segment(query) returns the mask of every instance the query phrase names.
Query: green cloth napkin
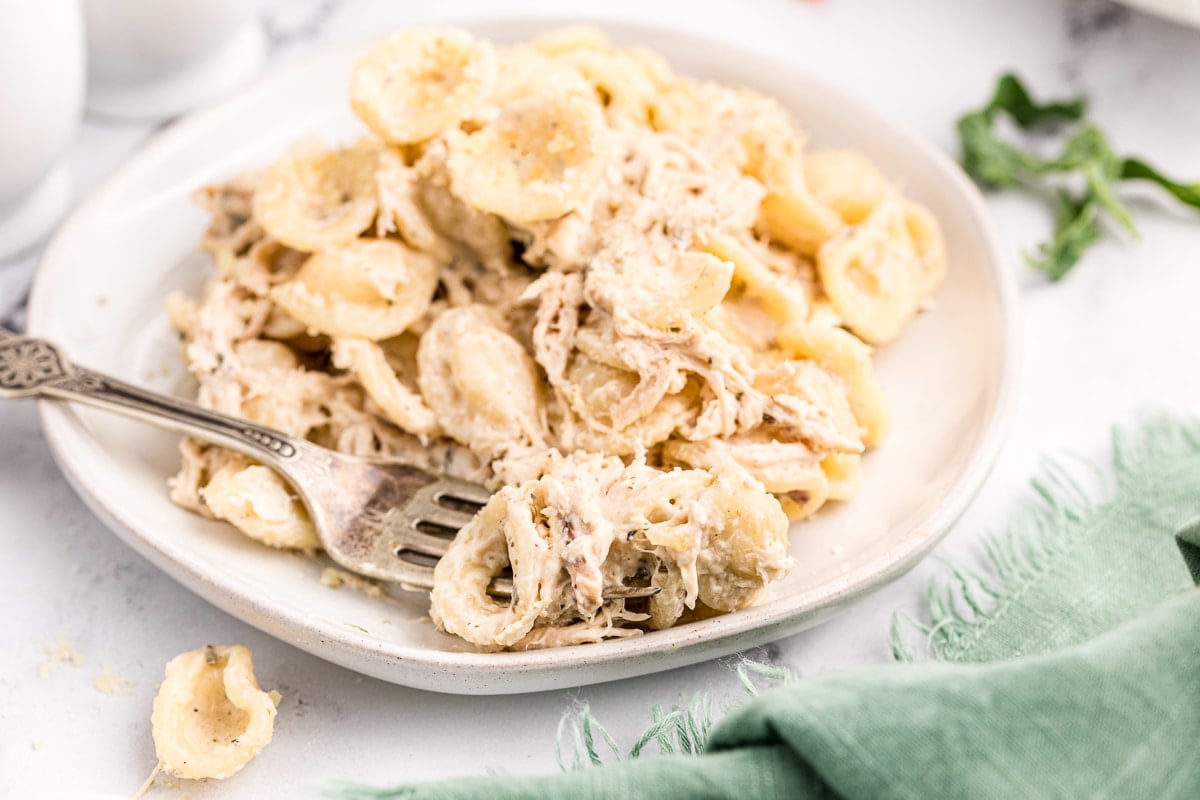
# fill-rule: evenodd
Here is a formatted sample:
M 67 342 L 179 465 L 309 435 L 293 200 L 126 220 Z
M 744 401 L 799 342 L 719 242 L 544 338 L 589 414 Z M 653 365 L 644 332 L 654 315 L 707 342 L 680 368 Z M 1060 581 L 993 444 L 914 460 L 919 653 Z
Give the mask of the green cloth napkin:
M 1200 798 L 1200 590 L 1188 588 L 1200 575 L 1200 424 L 1159 418 L 1114 439 L 1113 477 L 1105 500 L 1093 502 L 1059 469 L 1052 468 L 1034 484 L 1046 503 L 1017 515 L 1009 532 L 989 545 L 987 571 L 957 567 L 930 593 L 931 624 L 919 627 L 934 659 L 829 675 L 766 691 L 715 726 L 702 755 L 651 756 L 549 777 L 519 778 L 492 776 L 378 790 L 342 790 L 341 797 L 429 799 L 606 798 L 836 798 L 874 800 L 893 798 Z M 917 650 L 902 631 L 895 641 L 902 657 Z

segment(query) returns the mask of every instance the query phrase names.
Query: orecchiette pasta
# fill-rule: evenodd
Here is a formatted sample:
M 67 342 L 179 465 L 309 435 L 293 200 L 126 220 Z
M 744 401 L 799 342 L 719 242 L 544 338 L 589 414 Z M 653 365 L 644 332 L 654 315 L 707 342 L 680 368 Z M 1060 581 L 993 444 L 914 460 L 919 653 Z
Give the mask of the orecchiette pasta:
M 417 356 L 421 392 L 441 426 L 449 436 L 487 457 L 495 457 L 514 447 L 544 446 L 543 421 L 544 414 L 535 364 L 519 343 L 495 324 L 486 308 L 474 305 L 444 311 L 422 336 Z
M 919 299 L 925 300 L 932 296 L 940 286 L 946 274 L 946 247 L 940 227 L 931 212 L 921 204 L 907 200 L 903 203 L 906 228 L 915 248 L 918 261 L 916 283 Z
M 497 113 L 500 108 L 512 101 L 536 94 L 559 93 L 574 94 L 590 99 L 594 94 L 594 88 L 579 71 L 563 60 L 552 55 L 535 46 L 518 45 L 500 51 L 496 85 L 488 100 L 492 113 Z
M 760 438 L 736 437 L 732 439 L 709 439 L 698 442 L 670 441 L 663 446 L 663 459 L 670 463 L 711 470 L 720 467 L 738 466 L 761 483 L 766 491 L 776 496 L 788 518 L 798 519 L 815 511 L 828 497 L 830 492 L 827 477 L 816 454 L 801 442 L 783 442 Z
M 591 86 L 597 98 L 607 113 L 627 118 L 643 124 L 649 120 L 659 90 L 641 63 L 624 52 L 586 48 L 578 48 L 564 52 L 561 59 L 579 71 Z
M 767 235 L 807 257 L 815 254 L 821 246 L 844 228 L 842 221 L 833 210 L 824 205 L 801 183 L 779 192 L 770 194 L 765 198 L 760 210 L 760 225 Z
M 175 657 L 167 664 L 165 678 L 154 701 L 151 721 L 153 738 L 161 770 L 172 776 L 185 779 L 226 778 L 240 770 L 271 741 L 279 694 L 261 690 L 254 674 L 251 652 L 243 646 L 208 646 Z
M 916 250 L 909 235 L 903 208 L 898 203 L 886 202 L 875 208 L 860 225 L 848 229 L 824 243 L 817 254 L 817 268 L 822 286 L 845 324 L 859 337 L 872 344 L 883 344 L 894 338 L 917 311 L 919 302 L 918 280 L 921 267 Z
M 309 257 L 293 279 L 274 287 L 270 294 L 272 301 L 313 330 L 335 337 L 358 337 L 373 340 L 388 338 L 400 334 L 424 314 L 429 307 L 438 279 L 438 264 L 429 255 L 412 250 L 391 239 L 360 239 L 341 248 L 326 250 Z
M 578 26 L 546 34 L 529 44 L 495 46 L 458 30 L 419 29 L 391 35 L 354 68 L 349 103 L 373 134 L 344 148 L 304 147 L 260 171 L 201 194 L 214 219 L 202 246 L 213 255 L 215 274 L 200 302 L 170 301 L 202 403 L 344 451 L 406 459 L 496 488 L 492 502 L 460 533 L 437 568 L 431 616 L 439 626 L 486 649 L 548 647 L 629 635 L 743 607 L 788 570 L 786 525 L 855 492 L 863 452 L 882 441 L 892 423 L 870 357 L 925 307 L 945 275 L 948 254 L 936 219 L 859 153 L 813 148 L 781 103 L 754 91 L 680 77 L 653 51 L 615 46 L 599 29 Z M 186 441 L 171 499 L 277 547 L 315 547 L 304 509 L 272 472 L 220 449 Z M 509 571 L 517 589 L 511 601 L 490 596 L 489 583 Z M 621 598 L 618 586 L 655 588 L 651 598 Z
M 415 434 L 425 435 L 437 433 L 439 429 L 435 415 L 426 404 L 421 395 L 411 390 L 401 382 L 388 362 L 385 352 L 381 346 L 369 340 L 347 338 L 333 340 L 331 353 L 334 365 L 352 371 L 367 393 L 392 423 L 405 430 Z
M 600 29 L 589 25 L 578 24 L 566 26 L 543 34 L 533 40 L 532 45 L 538 50 L 551 56 L 556 56 L 579 50 L 609 52 L 613 49 L 607 35 Z
M 256 186 L 253 197 L 253 215 L 257 222 L 275 239 L 297 250 L 312 252 L 352 242 L 371 225 L 379 208 L 374 178 L 380 149 L 376 143 L 365 141 L 341 150 L 328 150 L 311 144 L 298 149 L 269 167 Z
M 249 537 L 272 547 L 309 550 L 320 549 L 320 540 L 303 505 L 284 481 L 270 469 L 243 459 L 237 459 L 223 466 L 213 474 L 198 495 L 211 514 L 232 524 Z
M 384 141 L 394 144 L 416 143 L 431 138 L 469 115 L 488 92 L 495 78 L 495 56 L 490 43 L 479 41 L 464 31 L 443 29 L 411 29 L 392 35 L 375 47 L 355 68 L 350 89 L 351 104 L 356 114 Z
M 853 225 L 861 222 L 882 202 L 895 192 L 881 172 L 861 154 L 855 151 L 840 149 L 813 150 L 806 155 L 803 163 L 805 182 L 816 199 L 834 211 L 846 222 Z
M 544 93 L 514 99 L 502 108 L 494 121 L 474 133 L 452 140 L 448 165 L 453 191 L 472 206 L 523 223 L 556 218 L 583 206 L 597 189 L 605 168 L 608 130 L 598 105 L 572 93 Z
M 847 398 L 862 431 L 863 443 L 868 446 L 878 444 L 890 430 L 891 420 L 870 360 L 871 349 L 844 329 L 795 320 L 780 330 L 778 340 L 783 348 L 798 357 L 812 360 L 840 378 L 845 385 Z
M 733 265 L 732 276 L 742 294 L 761 303 L 763 311 L 777 323 L 782 324 L 790 320 L 807 318 L 809 311 L 809 301 L 802 284 L 770 270 L 765 262 L 753 254 L 747 246 L 728 235 L 715 232 L 703 236 L 699 247 Z

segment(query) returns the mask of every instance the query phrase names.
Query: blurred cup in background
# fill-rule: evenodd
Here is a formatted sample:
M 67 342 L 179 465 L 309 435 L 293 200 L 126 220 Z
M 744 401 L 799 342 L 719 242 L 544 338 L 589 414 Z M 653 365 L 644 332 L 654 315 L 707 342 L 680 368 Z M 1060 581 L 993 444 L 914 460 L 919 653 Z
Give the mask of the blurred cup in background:
M 256 0 L 82 0 L 86 16 L 89 64 L 87 106 L 90 111 L 112 117 L 152 119 L 174 116 L 221 93 L 257 72 L 265 59 L 265 38 L 258 16 L 260 2 Z
M 78 0 L 0 0 L 0 259 L 11 256 L 35 243 L 57 222 L 70 200 L 70 178 L 61 157 L 77 131 L 82 112 L 86 61 L 83 21 Z

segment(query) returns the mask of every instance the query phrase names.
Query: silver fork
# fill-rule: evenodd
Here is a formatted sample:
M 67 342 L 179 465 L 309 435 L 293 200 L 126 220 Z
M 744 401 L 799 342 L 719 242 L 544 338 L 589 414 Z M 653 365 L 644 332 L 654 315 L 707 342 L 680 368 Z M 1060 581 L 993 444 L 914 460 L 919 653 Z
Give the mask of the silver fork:
M 433 587 L 433 563 L 445 553 L 454 535 L 490 497 L 491 492 L 477 484 L 434 474 L 398 461 L 345 455 L 251 422 L 214 412 L 187 401 L 151 392 L 72 364 L 57 347 L 44 340 L 22 336 L 0 327 L 0 398 L 48 397 L 84 403 L 131 417 L 240 452 L 279 472 L 293 485 L 306 506 L 327 554 L 338 564 L 353 572 L 415 590 L 427 590 Z M 605 598 L 648 596 L 655 591 L 640 587 L 613 586 L 605 589 Z M 512 596 L 512 580 L 497 577 L 488 589 L 494 596 Z

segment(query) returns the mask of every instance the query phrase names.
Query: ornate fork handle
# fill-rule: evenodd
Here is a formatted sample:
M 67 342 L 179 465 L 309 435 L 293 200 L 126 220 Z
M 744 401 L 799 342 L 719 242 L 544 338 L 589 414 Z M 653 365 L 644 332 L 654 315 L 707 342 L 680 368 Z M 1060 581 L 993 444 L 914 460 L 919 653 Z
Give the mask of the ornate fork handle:
M 79 402 L 119 412 L 137 419 L 241 452 L 292 476 L 297 472 L 328 473 L 327 454 L 307 442 L 266 427 L 211 411 L 188 401 L 147 391 L 102 374 L 73 365 L 57 347 L 44 340 L 18 335 L 0 327 L 0 398 L 47 396 Z

